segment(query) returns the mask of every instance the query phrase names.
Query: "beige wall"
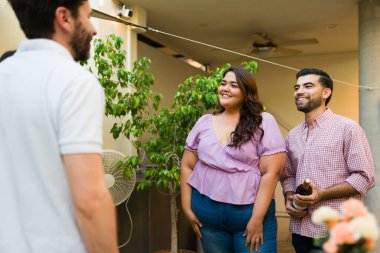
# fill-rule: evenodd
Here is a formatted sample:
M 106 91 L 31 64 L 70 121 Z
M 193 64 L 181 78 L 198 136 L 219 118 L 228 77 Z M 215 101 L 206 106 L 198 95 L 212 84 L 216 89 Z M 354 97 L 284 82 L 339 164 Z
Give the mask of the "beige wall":
M 260 69 L 257 76 L 260 95 L 263 102 L 268 108 L 269 111 L 273 111 L 281 122 L 288 126 L 293 127 L 299 123 L 303 118 L 303 114 L 298 112 L 295 108 L 293 97 L 293 87 L 295 83 L 295 77 L 296 71 L 285 69 L 272 65 L 259 63 Z M 343 53 L 324 55 L 318 55 L 299 57 L 285 58 L 277 60 L 276 62 L 297 68 L 309 67 L 320 68 L 324 70 L 334 79 L 342 80 L 358 85 L 358 60 L 356 52 Z M 334 87 L 333 96 L 329 106 L 334 112 L 351 118 L 358 121 L 358 89 L 335 82 Z
M 20 41 L 26 38 L 20 27 L 16 17 L 7 0 L 0 0 L 0 55 L 9 50 L 13 50 L 17 49 Z
M 206 73 L 185 63 L 156 49 L 141 42 L 138 42 L 138 58 L 145 56 L 151 59 L 152 62 L 151 67 L 151 72 L 154 76 L 155 80 L 155 84 L 152 89 L 158 93 L 162 93 L 164 96 L 161 102 L 162 107 L 170 108 L 174 96 L 177 91 L 178 85 L 182 82 L 188 77 L 199 74 L 200 76 Z

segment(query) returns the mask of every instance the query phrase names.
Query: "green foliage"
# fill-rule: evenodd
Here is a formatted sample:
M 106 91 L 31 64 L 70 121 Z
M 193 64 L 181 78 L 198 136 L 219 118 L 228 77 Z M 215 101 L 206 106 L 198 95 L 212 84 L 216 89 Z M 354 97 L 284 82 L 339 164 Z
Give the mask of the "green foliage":
M 111 130 L 114 139 L 117 139 L 122 133 L 136 145 L 140 145 L 135 141 L 142 136 L 151 123 L 150 116 L 153 108 L 157 108 L 161 98 L 159 94 L 154 95 L 150 87 L 154 84 L 154 78 L 152 74 L 148 72 L 151 63 L 150 59 L 144 57 L 135 62 L 131 72 L 125 69 L 126 52 L 121 47 L 123 40 L 115 35 L 109 35 L 105 41 L 97 38 L 94 42 L 95 47 L 94 52 L 94 61 L 97 72 L 98 78 L 104 89 L 106 99 L 105 116 L 123 117 L 127 115 L 125 122 L 119 121 L 114 124 Z
M 206 111 L 216 109 L 217 105 L 217 88 L 222 78 L 222 74 L 224 70 L 228 65 L 221 68 L 217 69 L 208 76 L 196 76 L 188 78 L 178 86 L 178 90 L 174 98 L 171 109 L 163 108 L 157 114 L 152 117 L 152 125 L 149 132 L 152 134 L 152 139 L 142 145 L 143 149 L 147 152 L 151 162 L 157 167 L 146 170 L 146 183 L 141 184 L 139 189 L 147 189 L 155 183 L 157 187 L 168 187 L 169 182 L 173 182 L 178 189 L 180 176 L 180 164 L 187 135 L 196 122 Z
M 94 52 L 93 63 L 96 69 L 95 73 L 104 89 L 106 102 L 105 109 L 105 115 L 121 119 L 115 122 L 110 130 L 113 137 L 115 139 L 122 135 L 129 139 L 136 148 L 141 147 L 141 137 L 148 129 L 152 123 L 152 115 L 158 108 L 162 96 L 159 94 L 153 94 L 151 87 L 154 83 L 154 77 L 149 71 L 151 60 L 145 57 L 138 59 L 134 64 L 132 71 L 127 71 L 125 66 L 126 58 L 126 52 L 121 47 L 123 39 L 115 35 L 109 35 L 105 40 L 97 38 L 94 42 Z M 117 167 L 123 170 L 126 176 L 130 178 L 133 169 L 137 169 L 142 161 L 139 156 L 131 156 L 118 163 Z M 87 62 L 81 62 L 83 66 Z M 90 71 L 94 72 L 91 68 Z
M 151 168 L 147 168 L 145 174 L 145 181 L 138 185 L 138 190 L 148 190 L 154 185 L 165 188 L 172 187 L 174 191 L 178 190 L 180 178 L 180 164 L 184 149 L 185 141 L 189 132 L 199 118 L 208 111 L 217 109 L 217 89 L 222 79 L 223 71 L 231 65 L 227 65 L 210 72 L 206 76 L 196 75 L 188 78 L 179 85 L 170 109 L 166 108 L 159 109 L 159 104 L 162 97 L 160 94 L 153 94 L 151 87 L 154 83 L 154 77 L 149 73 L 150 61 L 147 57 L 139 59 L 135 62 L 132 72 L 125 70 L 125 52 L 121 47 L 123 42 L 121 38 L 111 34 L 105 40 L 95 39 L 94 61 L 98 78 L 104 89 L 106 97 L 105 115 L 123 119 L 115 122 L 111 130 L 112 135 L 115 140 L 122 134 L 130 140 L 136 149 L 143 150 L 149 159 L 155 166 Z M 130 156 L 116 165 L 122 169 L 127 177 L 131 175 L 131 170 L 138 168 L 142 162 L 139 156 Z M 242 65 L 250 71 L 257 72 L 257 62 L 247 62 Z M 142 135 L 147 132 L 151 135 L 148 141 L 142 142 Z
M 242 65 L 243 67 L 252 72 L 255 73 L 258 71 L 258 63 L 255 61 L 251 61 L 249 62 L 243 62 Z

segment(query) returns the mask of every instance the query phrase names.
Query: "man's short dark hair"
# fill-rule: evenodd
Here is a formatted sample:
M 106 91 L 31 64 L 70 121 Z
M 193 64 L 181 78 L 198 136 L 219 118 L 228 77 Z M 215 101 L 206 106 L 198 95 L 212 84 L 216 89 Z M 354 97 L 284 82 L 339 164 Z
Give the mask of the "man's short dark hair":
M 326 105 L 327 107 L 327 105 L 331 99 L 333 90 L 333 82 L 331 78 L 327 73 L 320 69 L 310 68 L 304 68 L 300 70 L 299 71 L 296 75 L 296 79 L 300 78 L 299 77 L 307 75 L 312 74 L 320 76 L 319 81 L 323 87 L 331 89 L 331 93 L 329 97 L 326 100 L 325 106 Z
M 13 55 L 16 51 L 17 50 L 11 50 L 4 52 L 0 57 L 0 62 L 4 61 L 5 59 Z
M 24 32 L 27 38 L 31 39 L 36 38 L 51 38 L 54 31 L 53 22 L 55 18 L 55 12 L 57 8 L 61 6 L 65 7 L 70 10 L 71 14 L 76 18 L 78 13 L 78 9 L 86 0 L 8 0 L 12 7 L 19 21 L 21 28 Z

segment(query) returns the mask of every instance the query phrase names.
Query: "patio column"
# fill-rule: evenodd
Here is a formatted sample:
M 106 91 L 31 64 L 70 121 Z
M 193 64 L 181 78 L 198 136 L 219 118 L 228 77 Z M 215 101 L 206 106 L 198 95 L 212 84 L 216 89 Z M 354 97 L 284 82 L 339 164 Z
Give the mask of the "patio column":
M 359 74 L 360 86 L 369 86 L 369 90 L 363 87 L 359 89 L 359 115 L 360 123 L 367 135 L 376 167 L 376 172 L 377 184 L 368 194 L 365 201 L 369 209 L 376 217 L 380 222 L 380 203 L 379 199 L 380 191 L 380 109 L 380 24 L 380 0 L 361 0 L 359 3 Z M 379 246 L 375 252 L 380 252 Z

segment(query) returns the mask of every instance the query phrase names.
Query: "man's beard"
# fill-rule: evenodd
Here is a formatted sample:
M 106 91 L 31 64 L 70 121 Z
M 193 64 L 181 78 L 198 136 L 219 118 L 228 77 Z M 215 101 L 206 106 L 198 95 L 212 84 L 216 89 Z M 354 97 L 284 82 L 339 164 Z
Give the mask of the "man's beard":
M 81 22 L 76 22 L 75 26 L 75 30 L 72 37 L 70 44 L 74 52 L 74 59 L 77 61 L 87 60 L 89 58 L 90 54 L 91 42 L 93 35 L 87 32 L 83 27 Z
M 307 103 L 299 105 L 296 102 L 297 110 L 306 113 L 308 113 L 321 106 L 322 102 L 322 99 L 320 98 L 311 99 L 309 98 Z

